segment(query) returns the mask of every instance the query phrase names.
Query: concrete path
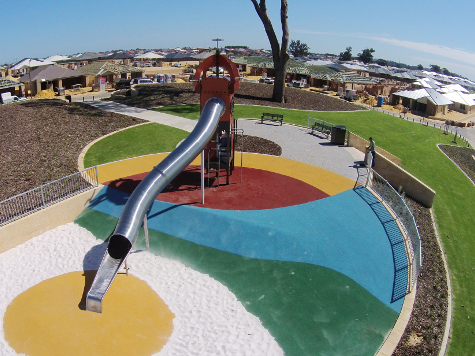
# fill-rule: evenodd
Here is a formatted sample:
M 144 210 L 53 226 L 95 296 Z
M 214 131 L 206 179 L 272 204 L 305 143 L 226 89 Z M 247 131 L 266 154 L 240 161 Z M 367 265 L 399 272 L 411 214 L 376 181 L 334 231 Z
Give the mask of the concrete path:
M 161 124 L 166 125 L 187 131 L 187 132 L 191 132 L 195 126 L 197 122 L 196 120 L 192 120 L 176 116 L 151 110 L 143 109 L 130 106 L 111 101 L 85 101 L 84 103 L 103 110 L 126 115 Z
M 342 146 L 331 144 L 329 139 L 322 135 L 312 135 L 308 129 L 304 127 L 283 124 L 282 126 L 263 123 L 262 125 L 259 120 L 249 119 L 239 119 L 237 123 L 238 129 L 243 129 L 245 135 L 255 136 L 267 139 L 276 143 L 282 148 L 282 157 L 309 164 L 326 169 L 355 181 L 358 176 L 358 167 L 354 161 L 364 161 L 364 154 L 353 147 Z

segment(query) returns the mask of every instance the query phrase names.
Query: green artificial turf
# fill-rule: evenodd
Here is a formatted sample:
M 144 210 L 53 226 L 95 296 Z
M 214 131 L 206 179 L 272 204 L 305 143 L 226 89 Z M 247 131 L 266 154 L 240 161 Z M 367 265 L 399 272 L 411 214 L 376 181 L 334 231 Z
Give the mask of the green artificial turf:
M 380 147 L 402 159 L 402 167 L 418 178 L 437 192 L 433 208 L 449 267 L 453 294 L 453 309 L 452 332 L 447 355 L 470 355 L 475 348 L 475 327 L 472 322 L 475 318 L 475 248 L 474 218 L 475 206 L 475 186 L 437 147 L 438 143 L 453 144 L 454 134 L 445 135 L 441 130 L 415 123 L 375 111 L 335 112 L 315 112 L 236 105 L 235 118 L 260 118 L 263 112 L 284 114 L 284 122 L 305 125 L 309 116 L 347 127 L 350 131 L 366 139 L 371 135 Z M 167 113 L 181 115 L 180 112 L 186 112 L 189 116 L 198 115 L 199 105 L 182 105 L 167 108 Z
M 155 123 L 150 123 L 129 128 L 110 135 L 92 145 L 85 155 L 84 164 L 86 168 L 105 163 L 138 156 L 155 153 L 172 151 L 180 141 L 187 137 L 189 133 L 186 131 Z

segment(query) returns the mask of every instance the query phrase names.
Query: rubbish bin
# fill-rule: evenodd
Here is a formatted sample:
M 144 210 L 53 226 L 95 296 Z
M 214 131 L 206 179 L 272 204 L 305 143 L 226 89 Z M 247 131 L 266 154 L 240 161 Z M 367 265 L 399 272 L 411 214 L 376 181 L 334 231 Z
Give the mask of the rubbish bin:
M 344 125 L 336 125 L 332 127 L 331 134 L 331 142 L 332 144 L 343 145 L 345 144 L 346 128 Z
M 69 101 L 70 104 L 72 100 L 71 98 L 71 95 L 65 95 L 65 99 Z

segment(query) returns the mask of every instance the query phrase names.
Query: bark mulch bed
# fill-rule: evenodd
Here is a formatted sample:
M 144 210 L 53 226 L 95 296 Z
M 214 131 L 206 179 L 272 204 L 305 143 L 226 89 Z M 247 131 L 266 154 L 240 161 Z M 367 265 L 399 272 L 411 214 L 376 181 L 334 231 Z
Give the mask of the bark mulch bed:
M 469 148 L 465 148 L 456 146 L 448 145 L 439 145 L 439 148 L 457 164 L 463 172 L 464 172 L 469 176 L 471 180 L 475 183 L 475 149 Z
M 242 82 L 235 94 L 235 104 L 267 106 L 292 109 L 323 111 L 346 111 L 363 110 L 365 109 L 340 99 L 326 95 L 305 90 L 290 87 L 285 89 L 285 103 L 283 104 L 271 101 L 273 86 L 265 84 Z M 167 84 L 160 84 L 137 86 L 139 93 L 137 97 L 115 96 L 111 99 L 125 104 L 142 108 L 149 108 L 161 106 L 188 104 L 199 104 L 199 94 L 195 93 L 193 83 L 171 83 Z
M 104 135 L 126 127 L 138 124 L 145 121 L 127 116 L 107 112 L 82 104 L 70 104 L 64 101 L 55 99 L 35 100 L 0 106 L 0 140 L 2 144 L 2 152 L 0 156 L 0 201 L 33 188 L 68 175 L 77 171 L 77 162 L 80 151 L 90 142 Z
M 279 156 L 282 154 L 282 148 L 278 145 L 272 141 L 262 138 L 254 136 L 247 135 L 243 135 L 241 140 L 241 136 L 238 136 L 235 145 L 235 149 L 238 153 L 242 151 L 242 146 L 244 146 L 244 150 L 243 152 L 247 152 Z
M 438 355 L 441 346 L 446 324 L 448 301 L 448 288 L 445 269 L 436 235 L 432 223 L 430 209 L 424 207 L 406 196 L 406 202 L 413 213 L 420 233 L 422 244 L 422 258 L 423 264 L 417 280 L 417 291 L 413 311 L 405 331 L 393 355 L 398 356 L 429 355 Z

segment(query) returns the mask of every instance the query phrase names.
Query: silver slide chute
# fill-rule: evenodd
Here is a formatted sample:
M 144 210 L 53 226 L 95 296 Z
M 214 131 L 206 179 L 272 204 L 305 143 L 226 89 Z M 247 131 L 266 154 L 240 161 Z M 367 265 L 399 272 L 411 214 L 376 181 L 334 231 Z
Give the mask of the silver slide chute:
M 136 241 L 141 226 L 145 216 L 151 205 L 158 195 L 203 149 L 213 136 L 217 128 L 220 117 L 224 111 L 225 107 L 224 101 L 218 98 L 210 98 L 204 106 L 199 120 L 193 130 L 187 138 L 146 176 L 130 196 L 124 207 L 114 232 L 109 239 L 108 247 L 86 298 L 86 310 L 95 312 L 102 313 L 102 301 L 104 296 Z

